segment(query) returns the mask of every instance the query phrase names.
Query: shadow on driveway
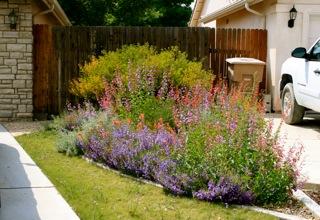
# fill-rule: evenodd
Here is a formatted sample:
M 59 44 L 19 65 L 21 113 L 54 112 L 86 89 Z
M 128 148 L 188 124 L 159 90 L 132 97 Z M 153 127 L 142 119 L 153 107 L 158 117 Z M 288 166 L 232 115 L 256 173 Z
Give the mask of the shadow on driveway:
M 31 183 L 28 176 L 25 171 L 25 169 L 33 169 L 36 165 L 26 159 L 25 161 L 21 161 L 20 155 L 18 151 L 11 146 L 3 144 L 3 140 L 0 140 L 0 194 L 1 198 L 0 219 L 3 220 L 36 220 L 40 218 L 37 208 L 37 204 L 32 187 Z
M 303 133 L 308 130 L 317 132 L 320 136 L 320 113 L 307 112 L 302 122 L 296 125 L 288 125 L 283 122 L 283 123 L 282 127 L 286 130 L 293 130 L 300 131 Z M 270 119 L 274 119 L 275 125 L 276 126 L 278 126 L 282 120 L 282 118 L 281 114 L 273 113 L 275 114 L 267 114 L 266 118 Z M 315 134 L 314 132 L 313 135 Z
M 301 122 L 301 124 L 295 126 L 300 127 L 301 127 L 305 129 L 311 129 L 320 133 L 320 114 L 312 113 L 307 113 L 305 117 L 304 118 L 303 122 Z

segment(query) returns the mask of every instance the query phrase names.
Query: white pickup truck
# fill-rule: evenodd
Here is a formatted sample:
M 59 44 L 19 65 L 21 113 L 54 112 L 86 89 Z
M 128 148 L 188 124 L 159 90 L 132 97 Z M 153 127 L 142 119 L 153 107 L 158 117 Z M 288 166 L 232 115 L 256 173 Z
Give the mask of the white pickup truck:
M 302 121 L 306 110 L 312 110 L 320 113 L 320 37 L 308 51 L 304 47 L 296 48 L 292 53 L 292 57 L 286 60 L 282 65 L 280 85 L 281 102 L 282 112 L 284 120 L 287 124 L 296 124 Z

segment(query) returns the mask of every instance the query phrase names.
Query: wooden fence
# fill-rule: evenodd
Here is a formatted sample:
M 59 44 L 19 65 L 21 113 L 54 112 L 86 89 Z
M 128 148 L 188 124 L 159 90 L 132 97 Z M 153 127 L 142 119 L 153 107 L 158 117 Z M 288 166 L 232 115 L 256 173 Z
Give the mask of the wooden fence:
M 211 69 L 213 73 L 219 77 L 226 77 L 226 70 L 225 59 L 231 57 L 252 57 L 265 61 L 267 48 L 267 32 L 263 30 L 223 29 L 200 28 L 156 27 L 53 27 L 45 25 L 34 25 L 34 111 L 35 115 L 47 115 L 56 114 L 62 111 L 67 101 L 74 99 L 68 89 L 70 81 L 79 76 L 79 66 L 89 59 L 93 55 L 97 56 L 101 55 L 102 51 L 113 51 L 125 45 L 132 44 L 143 44 L 148 43 L 159 49 L 166 48 L 173 46 L 178 46 L 180 50 L 188 54 L 189 59 L 194 59 L 201 60 L 207 69 Z
M 215 42 L 214 44 L 215 46 L 210 49 L 212 53 L 210 54 L 211 58 L 210 67 L 215 75 L 222 77 L 226 77 L 227 73 L 227 66 L 225 61 L 227 58 L 238 57 L 250 57 L 255 58 L 261 60 L 265 62 L 267 57 L 267 30 L 247 29 L 217 29 L 216 34 L 212 36 L 211 42 Z M 265 75 L 264 73 L 264 79 L 262 84 L 261 82 L 261 88 L 264 89 Z
M 60 82 L 59 75 L 59 70 L 57 53 L 54 49 L 53 45 L 52 30 L 49 26 L 43 25 L 35 25 L 33 31 L 34 40 L 33 53 L 33 95 L 34 117 L 44 119 L 50 114 L 57 114 L 62 109 L 61 104 L 61 95 L 58 86 Z

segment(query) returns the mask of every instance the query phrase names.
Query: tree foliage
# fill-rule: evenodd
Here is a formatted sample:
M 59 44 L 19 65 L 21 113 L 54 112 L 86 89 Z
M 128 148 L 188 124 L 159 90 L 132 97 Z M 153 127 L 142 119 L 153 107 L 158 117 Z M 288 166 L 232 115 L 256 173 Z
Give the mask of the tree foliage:
M 118 26 L 116 25 L 125 26 L 186 26 L 192 12 L 190 5 L 194 0 L 58 0 L 71 21 L 74 25 L 91 26 L 100 26 L 109 25 Z

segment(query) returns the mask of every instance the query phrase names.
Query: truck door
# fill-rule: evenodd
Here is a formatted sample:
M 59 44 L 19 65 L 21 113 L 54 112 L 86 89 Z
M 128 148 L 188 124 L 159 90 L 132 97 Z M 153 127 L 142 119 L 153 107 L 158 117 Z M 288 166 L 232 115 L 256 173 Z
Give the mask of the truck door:
M 306 83 L 307 81 L 306 88 L 306 95 L 311 96 L 310 98 L 313 99 L 320 101 L 320 41 L 318 41 L 310 51 L 310 55 L 309 62 L 307 62 L 307 66 L 306 70 L 307 72 L 307 76 Z

